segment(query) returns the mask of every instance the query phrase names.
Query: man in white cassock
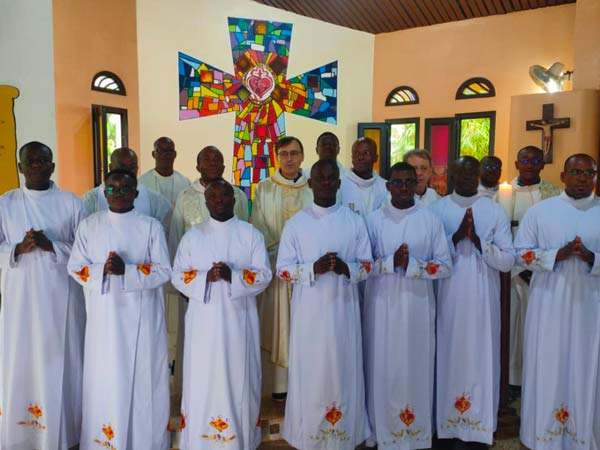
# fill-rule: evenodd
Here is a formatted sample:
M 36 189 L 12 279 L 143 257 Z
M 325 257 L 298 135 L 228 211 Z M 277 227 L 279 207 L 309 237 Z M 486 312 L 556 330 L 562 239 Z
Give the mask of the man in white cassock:
M 169 246 L 173 255 L 183 235 L 194 225 L 207 220 L 210 216 L 205 200 L 205 191 L 208 184 L 214 181 L 221 180 L 225 169 L 223 156 L 219 149 L 213 146 L 206 146 L 197 154 L 197 164 L 196 168 L 201 177 L 196 180 L 178 196 L 172 218 L 169 231 Z M 248 221 L 248 200 L 240 189 L 234 188 L 235 203 L 234 212 L 239 220 Z
M 174 207 L 178 194 L 190 186 L 190 181 L 183 175 L 174 169 L 174 161 L 177 155 L 174 142 L 169 137 L 161 137 L 154 141 L 152 155 L 155 161 L 155 167 L 139 177 L 139 184 L 149 189 L 159 193 L 169 200 Z
M 134 174 L 122 169 L 115 169 L 105 177 L 105 193 L 110 210 L 98 212 L 82 221 L 78 229 L 68 265 L 69 274 L 84 287 L 87 318 L 85 337 L 83 385 L 83 415 L 80 450 L 94 450 L 100 447 L 119 449 L 165 450 L 169 448 L 167 429 L 169 417 L 169 375 L 163 289 L 171 274 L 169 256 L 162 226 L 156 219 L 140 213 L 133 208 L 138 186 Z
M 198 224 L 208 219 L 210 215 L 206 205 L 205 196 L 206 186 L 214 181 L 221 180 L 225 169 L 223 156 L 219 149 L 213 146 L 206 146 L 197 154 L 197 164 L 196 168 L 200 175 L 199 179 L 195 180 L 191 185 L 179 194 L 173 212 L 168 235 L 169 250 L 171 255 L 174 256 L 182 237 L 193 225 Z M 183 369 L 181 362 L 183 358 L 183 346 L 185 330 L 184 318 L 186 309 L 186 302 L 182 299 L 179 303 L 175 369 L 175 378 L 174 389 L 175 393 L 179 393 L 181 388 Z M 240 189 L 234 188 L 235 205 L 234 211 L 239 220 L 248 221 L 248 200 Z
M 289 387 L 282 435 L 292 446 L 303 450 L 322 449 L 352 450 L 370 435 L 365 405 L 361 330 L 358 283 L 366 279 L 371 269 L 371 252 L 367 229 L 363 219 L 346 207 L 336 204 L 336 194 L 340 185 L 339 170 L 335 161 L 325 159 L 314 163 L 309 184 L 313 192 L 314 203 L 297 214 L 285 224 L 281 239 L 277 263 L 277 276 L 293 284 L 289 366 Z
M 437 292 L 436 419 L 438 438 L 456 438 L 466 443 L 468 447 L 479 448 L 492 443 L 496 427 L 499 396 L 500 362 L 500 271 L 505 272 L 512 268 L 514 261 L 512 241 L 507 215 L 501 206 L 477 194 L 479 179 L 479 162 L 474 158 L 465 155 L 453 163 L 451 174 L 455 188 L 454 192 L 432 204 L 430 208 L 443 222 L 453 260 L 453 270 L 450 277 L 439 281 Z
M 315 149 L 318 156 L 318 160 L 327 159 L 331 159 L 335 160 L 340 172 L 340 177 L 343 176 L 348 169 L 343 166 L 339 161 L 338 158 L 340 150 L 340 145 L 338 137 L 333 132 L 326 131 L 318 136 Z M 310 178 L 312 167 L 311 165 L 305 173 L 306 177 Z
M 253 226 L 238 219 L 234 214 L 234 188 L 222 179 L 208 185 L 205 192 L 206 204 L 210 214 L 209 219 L 192 227 L 182 238 L 175 259 L 172 280 L 174 286 L 190 299 L 186 317 L 182 413 L 182 450 L 232 449 L 237 450 L 257 449 L 261 441 L 261 430 L 258 424 L 261 392 L 261 366 L 258 317 L 255 296 L 267 287 L 272 277 L 263 237 Z
M 498 157 L 492 156 L 484 156 L 480 162 L 480 183 L 478 189 L 479 195 L 490 199 L 495 202 L 497 201 L 497 197 L 502 170 L 502 162 Z
M 281 234 L 285 223 L 300 210 L 312 203 L 312 196 L 307 179 L 300 168 L 304 155 L 303 145 L 298 138 L 288 136 L 279 140 L 276 145 L 276 154 L 279 168 L 273 176 L 260 182 L 255 191 L 251 221 L 264 236 L 272 271 L 276 272 L 276 262 Z M 275 277 L 265 292 L 258 297 L 258 306 L 261 329 L 261 347 L 268 355 L 270 378 L 265 373 L 265 379 L 272 378 L 272 385 L 266 387 L 275 401 L 285 400 L 288 384 L 289 337 L 290 323 L 290 307 L 292 288 L 290 284 Z
M 533 146 L 527 146 L 519 150 L 515 164 L 519 176 L 511 181 L 512 189 L 512 207 L 511 220 L 513 236 L 515 238 L 520 222 L 529 208 L 541 201 L 559 195 L 561 191 L 560 188 L 542 179 L 540 175 L 544 167 L 544 153 L 540 148 Z M 530 269 L 525 269 L 521 266 L 514 266 L 511 275 L 511 298 L 509 383 L 513 386 L 521 386 L 523 358 L 524 327 L 529 295 L 529 283 L 532 273 Z M 511 392 L 515 391 L 511 387 Z
M 160 221 L 166 231 L 168 231 L 172 208 L 171 204 L 167 198 L 155 191 L 142 186 L 138 186 L 138 195 L 135 199 L 134 205 L 137 212 L 150 216 Z M 125 147 L 121 147 L 112 152 L 110 158 L 109 171 L 120 169 L 124 169 L 136 175 L 138 172 L 138 159 L 136 154 L 132 149 Z M 86 212 L 90 215 L 97 211 L 108 210 L 109 206 L 104 194 L 105 185 L 104 183 L 85 193 L 82 199 Z
M 367 223 L 375 262 L 372 274 L 367 281 L 363 316 L 366 392 L 368 413 L 373 435 L 366 443 L 370 446 L 377 444 L 379 448 L 409 450 L 431 447 L 432 433 L 435 351 L 435 299 L 432 280 L 444 278 L 450 274 L 452 263 L 443 226 L 439 219 L 426 208 L 415 204 L 414 191 L 417 180 L 415 169 L 407 163 L 396 163 L 391 168 L 387 187 L 391 194 L 391 205 L 383 207 L 368 216 Z
M 25 178 L 25 186 L 5 193 L 0 199 L 0 267 L 2 275 L 2 307 L 0 311 L 0 448 L 8 450 L 66 450 L 79 442 L 81 419 L 81 387 L 83 364 L 83 334 L 85 326 L 85 315 L 82 289 L 68 276 L 67 265 L 76 229 L 83 216 L 81 201 L 72 193 L 60 190 L 50 179 L 54 166 L 51 149 L 39 142 L 31 142 L 20 148 L 18 168 Z
M 346 206 L 363 217 L 368 216 L 371 212 L 376 210 L 385 202 L 389 195 L 386 186 L 386 181 L 372 169 L 378 158 L 376 142 L 369 138 L 360 138 L 352 145 L 352 168 L 341 175 L 340 198 L 342 205 Z
M 520 438 L 524 445 L 535 450 L 600 449 L 600 235 L 598 228 L 600 221 L 600 202 L 593 192 L 597 178 L 597 166 L 593 158 L 585 154 L 577 154 L 566 159 L 561 178 L 566 189 L 558 196 L 542 201 L 529 209 L 522 220 L 515 241 L 518 264 L 532 272 L 525 328 L 523 383 Z
M 417 184 L 415 188 L 415 202 L 423 206 L 427 206 L 433 203 L 440 198 L 439 194 L 433 189 L 429 187 L 429 181 L 433 173 L 432 164 L 432 159 L 429 151 L 422 149 L 414 149 L 405 153 L 403 157 L 403 161 L 408 163 L 415 168 L 417 175 Z

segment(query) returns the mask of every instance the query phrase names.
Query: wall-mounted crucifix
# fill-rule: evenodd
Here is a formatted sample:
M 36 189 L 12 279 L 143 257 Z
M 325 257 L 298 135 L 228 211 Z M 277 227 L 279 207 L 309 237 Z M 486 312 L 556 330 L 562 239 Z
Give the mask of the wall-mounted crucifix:
M 556 128 L 570 128 L 570 118 L 554 118 L 554 104 L 544 104 L 543 107 L 542 120 L 532 120 L 526 121 L 526 130 L 541 130 L 542 134 L 541 141 L 541 147 L 544 153 L 544 159 L 545 163 L 552 163 L 553 157 L 552 148 L 553 150 L 553 130 Z

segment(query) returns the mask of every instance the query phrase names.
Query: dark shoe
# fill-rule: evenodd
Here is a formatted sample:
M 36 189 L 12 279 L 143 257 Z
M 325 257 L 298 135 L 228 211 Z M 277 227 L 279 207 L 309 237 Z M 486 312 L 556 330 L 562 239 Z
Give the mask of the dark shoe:
M 285 393 L 272 393 L 272 397 L 273 401 L 278 402 L 285 402 L 287 397 L 287 392 L 283 392 Z

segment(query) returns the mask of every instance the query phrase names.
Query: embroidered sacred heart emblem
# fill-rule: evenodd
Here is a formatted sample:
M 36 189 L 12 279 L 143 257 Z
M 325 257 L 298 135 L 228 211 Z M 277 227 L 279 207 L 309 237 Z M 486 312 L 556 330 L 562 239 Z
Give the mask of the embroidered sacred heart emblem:
M 274 89 L 275 83 L 273 76 L 269 69 L 263 65 L 259 65 L 249 70 L 244 79 L 246 87 L 249 91 L 253 100 L 260 102 L 268 98 Z
M 336 408 L 335 403 L 327 412 L 325 417 L 328 422 L 333 426 L 342 418 L 343 414 L 340 410 Z
M 410 410 L 408 406 L 400 413 L 400 419 L 407 427 L 411 425 L 414 421 L 415 417 L 414 413 Z
M 219 433 L 223 431 L 229 427 L 228 423 L 225 421 L 220 417 L 218 417 L 218 418 L 210 422 L 210 425 L 218 431 Z
M 455 409 L 461 413 L 459 414 L 463 414 L 471 407 L 471 403 L 469 398 L 470 397 L 465 394 L 464 393 L 461 397 L 457 398 L 454 404 Z
M 560 408 L 555 411 L 555 417 L 557 421 L 564 425 L 568 420 L 569 418 L 569 413 L 567 409 L 563 407 Z

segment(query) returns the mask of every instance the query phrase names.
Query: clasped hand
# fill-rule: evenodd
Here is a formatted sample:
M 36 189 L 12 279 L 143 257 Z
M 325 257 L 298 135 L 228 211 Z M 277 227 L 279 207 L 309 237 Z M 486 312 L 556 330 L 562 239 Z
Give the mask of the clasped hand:
M 593 265 L 595 260 L 595 256 L 593 252 L 586 248 L 579 236 L 576 236 L 575 239 L 569 242 L 558 251 L 556 255 L 556 261 L 562 261 L 574 257 L 578 258 L 587 263 Z
M 482 251 L 480 239 L 476 232 L 473 216 L 471 208 L 467 208 L 465 214 L 459 227 L 452 237 L 453 243 L 456 247 L 457 244 L 464 239 L 470 240 L 480 252 Z
M 43 230 L 35 230 L 32 228 L 28 230 L 24 238 L 20 243 L 16 245 L 14 253 L 16 257 L 22 254 L 31 252 L 37 249 L 44 251 L 50 252 L 54 252 L 54 248 L 52 242 L 48 239 Z
M 123 275 L 125 272 L 125 263 L 118 253 L 115 251 L 110 251 L 104 266 L 104 271 L 102 272 L 106 275 L 108 274 L 115 275 Z
M 319 274 L 323 274 L 330 271 L 334 272 L 339 275 L 345 275 L 350 279 L 349 267 L 343 260 L 338 257 L 336 252 L 328 252 L 316 261 L 313 266 L 313 271 L 315 275 Z
M 208 271 L 207 276 L 207 281 L 211 282 L 215 282 L 221 280 L 228 281 L 226 282 L 231 282 L 231 269 L 226 263 L 222 262 L 213 263 L 212 268 Z
M 400 267 L 406 270 L 409 260 L 409 251 L 407 243 L 403 243 L 396 251 L 394 254 L 394 268 Z

